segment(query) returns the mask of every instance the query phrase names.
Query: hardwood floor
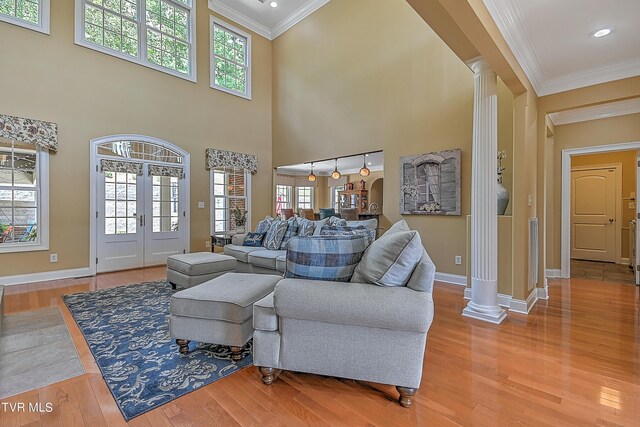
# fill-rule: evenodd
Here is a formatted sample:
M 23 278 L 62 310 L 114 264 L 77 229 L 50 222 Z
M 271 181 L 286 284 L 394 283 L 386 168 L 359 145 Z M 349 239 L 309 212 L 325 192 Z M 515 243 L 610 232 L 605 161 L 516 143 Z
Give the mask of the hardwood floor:
M 435 288 L 435 320 L 428 337 L 422 385 L 409 411 L 396 404 L 397 392 L 391 387 L 307 374 L 284 373 L 270 386 L 262 385 L 257 369 L 250 367 L 131 420 L 130 426 L 345 425 L 536 425 L 562 426 L 589 425 L 623 426 L 640 425 L 640 290 L 633 286 L 573 279 L 550 281 L 550 301 L 540 301 L 528 316 L 512 314 L 499 327 L 460 316 L 464 304 L 462 287 L 438 283 Z M 31 402 L 52 403 L 51 413 L 7 412 L 0 405 L 0 426 L 127 426 L 100 375 L 85 341 L 61 299 L 64 294 L 164 278 L 164 267 L 101 275 L 96 277 L 8 287 L 5 298 L 6 314 L 56 305 L 61 307 L 86 371 L 82 376 L 6 399 L 3 402 Z M 389 348 L 389 358 L 397 350 Z

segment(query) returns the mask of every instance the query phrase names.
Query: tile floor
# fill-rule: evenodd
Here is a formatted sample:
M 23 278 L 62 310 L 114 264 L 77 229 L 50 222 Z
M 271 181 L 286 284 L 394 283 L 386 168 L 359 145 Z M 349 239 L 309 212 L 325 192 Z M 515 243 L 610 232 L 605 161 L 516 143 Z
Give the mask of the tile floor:
M 570 264 L 571 278 L 580 278 L 592 280 L 629 284 L 634 284 L 634 275 L 629 266 L 606 262 L 580 260 L 572 259 Z

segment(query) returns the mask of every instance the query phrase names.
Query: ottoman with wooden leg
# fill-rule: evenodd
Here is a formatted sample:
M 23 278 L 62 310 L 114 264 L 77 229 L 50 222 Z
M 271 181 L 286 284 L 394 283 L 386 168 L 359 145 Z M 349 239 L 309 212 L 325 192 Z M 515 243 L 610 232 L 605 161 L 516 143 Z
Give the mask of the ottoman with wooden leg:
M 171 338 L 175 339 L 181 353 L 188 353 L 190 340 L 230 346 L 233 360 L 241 360 L 241 348 L 251 339 L 254 331 L 252 324 L 253 314 L 253 303 L 261 299 L 272 292 L 275 286 L 282 278 L 281 276 L 243 273 L 228 273 L 193 287 L 177 292 L 171 297 L 169 322 Z
M 173 255 L 167 258 L 167 278 L 173 288 L 189 288 L 200 284 L 229 272 L 235 272 L 237 263 L 236 259 L 230 256 L 226 255 L 208 252 L 197 252 L 193 253 Z

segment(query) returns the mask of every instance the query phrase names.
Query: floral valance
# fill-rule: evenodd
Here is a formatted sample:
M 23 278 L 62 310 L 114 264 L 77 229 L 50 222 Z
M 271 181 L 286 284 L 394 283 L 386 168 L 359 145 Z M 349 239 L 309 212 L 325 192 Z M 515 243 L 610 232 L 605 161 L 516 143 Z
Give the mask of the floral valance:
M 143 173 L 143 163 L 129 162 L 117 160 L 101 159 L 100 166 L 100 172 L 116 172 L 136 174 L 136 175 L 141 176 Z
M 150 176 L 174 177 L 182 180 L 185 176 L 183 167 L 176 167 L 170 166 L 149 164 L 148 168 L 148 172 Z
M 246 154 L 210 148 L 206 150 L 206 165 L 207 169 L 212 169 L 216 167 L 235 167 L 244 169 L 249 171 L 253 174 L 257 173 L 257 156 L 255 155 Z
M 56 153 L 58 145 L 57 136 L 57 124 L 49 122 L 0 114 L 0 137 L 7 139 L 35 145 L 50 150 Z

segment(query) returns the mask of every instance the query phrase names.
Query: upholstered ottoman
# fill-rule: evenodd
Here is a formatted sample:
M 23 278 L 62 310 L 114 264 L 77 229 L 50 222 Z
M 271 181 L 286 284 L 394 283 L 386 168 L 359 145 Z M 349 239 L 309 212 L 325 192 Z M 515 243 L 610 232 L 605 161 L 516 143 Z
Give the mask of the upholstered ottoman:
M 189 288 L 200 284 L 229 272 L 235 272 L 237 263 L 236 259 L 230 256 L 226 255 L 207 252 L 198 252 L 194 253 L 174 255 L 167 257 L 167 279 L 175 290 L 176 287 L 185 288 Z
M 240 360 L 242 347 L 250 340 L 253 334 L 253 303 L 261 299 L 272 292 L 275 286 L 282 278 L 281 276 L 243 273 L 228 273 L 196 286 L 177 292 L 171 297 L 169 322 L 171 338 L 175 339 L 181 353 L 188 353 L 190 340 L 231 346 L 232 360 Z

